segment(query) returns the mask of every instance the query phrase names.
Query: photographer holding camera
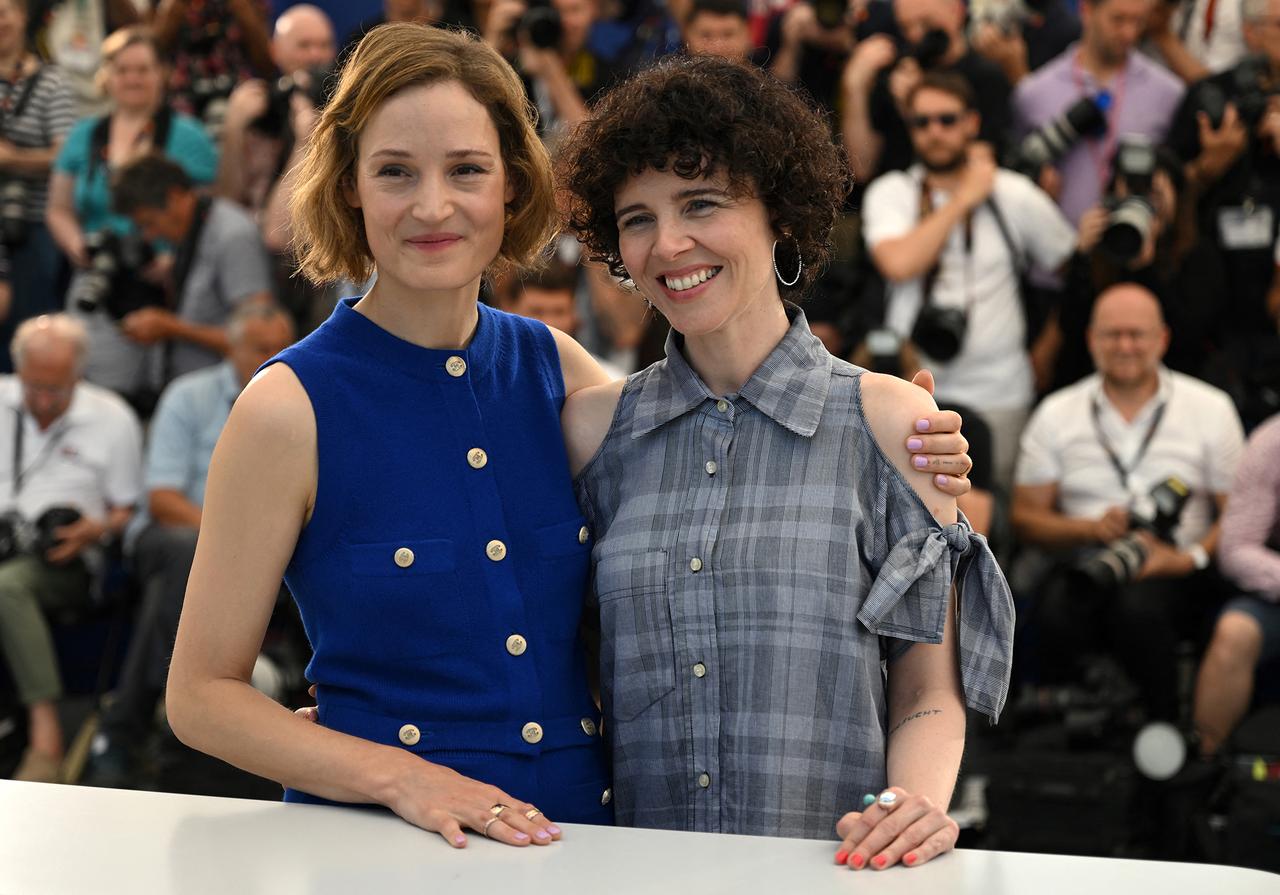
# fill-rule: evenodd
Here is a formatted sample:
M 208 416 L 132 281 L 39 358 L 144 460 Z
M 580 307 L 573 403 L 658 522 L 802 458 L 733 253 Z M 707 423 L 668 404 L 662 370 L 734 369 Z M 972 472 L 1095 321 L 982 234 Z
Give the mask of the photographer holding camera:
M 122 534 L 142 493 L 141 430 L 134 414 L 115 394 L 79 381 L 88 341 L 84 325 L 64 314 L 36 317 L 19 325 L 11 349 L 18 373 L 0 377 L 0 443 L 0 506 L 5 554 L 0 560 L 0 648 L 30 716 L 28 747 L 14 779 L 57 782 L 64 748 L 56 702 L 62 693 L 57 661 L 43 610 L 89 603 L 93 578 L 102 565 L 101 547 Z
M 1023 543 L 1053 552 L 1053 568 L 1038 591 L 1039 659 L 1043 684 L 1076 680 L 1082 659 L 1103 640 L 1132 676 L 1153 719 L 1174 720 L 1177 716 L 1177 645 L 1183 637 L 1201 635 L 1223 587 L 1209 564 L 1220 530 L 1214 518 L 1224 505 L 1243 446 L 1243 429 L 1229 396 L 1192 377 L 1167 370 L 1161 362 L 1170 341 L 1157 298 L 1141 286 L 1124 282 L 1102 293 L 1095 304 L 1087 338 L 1098 373 L 1043 399 L 1024 432 L 1012 507 L 1014 532 Z
M 905 104 L 919 163 L 904 172 L 889 172 L 870 184 L 863 201 L 863 232 L 872 259 L 889 284 L 884 325 L 906 342 L 906 357 L 919 353 L 922 365 L 935 372 L 937 401 L 966 406 L 979 414 L 992 432 L 995 481 L 1008 488 L 1021 431 L 1034 396 L 1033 367 L 1026 347 L 1030 323 L 1020 280 L 1028 266 L 1054 271 L 1071 255 L 1077 237 L 1050 198 L 1024 176 L 997 167 L 987 146 L 977 143 L 979 123 L 970 86 L 953 74 L 926 73 L 908 96 Z M 911 376 L 914 366 L 904 361 L 904 375 Z
M 0 345 L 8 344 L 19 321 L 59 309 L 58 283 L 61 259 L 44 221 L 49 171 L 63 138 L 74 122 L 73 100 L 63 74 L 55 67 L 46 65 L 26 47 L 27 14 L 24 0 L 0 0 L 0 269 Z M 13 370 L 8 354 L 0 350 L 0 373 Z
M 998 155 L 1010 125 L 1010 86 L 998 66 L 970 50 L 964 34 L 965 8 L 961 0 L 893 0 L 893 12 L 902 41 L 901 45 L 885 34 L 871 35 L 856 45 L 841 75 L 841 130 L 856 180 L 865 183 L 881 172 L 904 169 L 913 161 L 912 139 L 906 124 L 907 96 L 926 72 L 950 73 L 961 77 L 972 87 L 980 124 L 978 138 L 988 143 Z
M 1110 162 L 1120 135 L 1139 135 L 1155 143 L 1163 141 L 1183 92 L 1181 80 L 1136 50 L 1154 0 L 1080 0 L 1082 39 L 1018 84 L 1013 97 L 1015 129 L 1021 140 L 1057 130 L 1063 136 L 1049 139 L 1053 151 L 1036 154 L 1037 170 L 1031 173 L 1056 200 L 1074 227 L 1085 211 L 1099 203 L 1110 179 Z M 1083 100 L 1096 107 L 1097 121 L 1084 126 L 1063 127 Z
M 1225 281 L 1218 291 L 1218 345 L 1242 394 L 1275 387 L 1273 382 L 1252 379 L 1263 366 L 1274 366 L 1280 347 L 1276 339 L 1277 319 L 1267 307 L 1267 294 L 1275 272 L 1273 249 L 1280 231 L 1280 0 L 1244 0 L 1244 38 L 1252 54 L 1234 68 L 1206 79 L 1190 89 L 1174 121 L 1168 143 L 1184 163 L 1187 180 L 1199 191 L 1198 220 L 1200 231 L 1224 255 Z

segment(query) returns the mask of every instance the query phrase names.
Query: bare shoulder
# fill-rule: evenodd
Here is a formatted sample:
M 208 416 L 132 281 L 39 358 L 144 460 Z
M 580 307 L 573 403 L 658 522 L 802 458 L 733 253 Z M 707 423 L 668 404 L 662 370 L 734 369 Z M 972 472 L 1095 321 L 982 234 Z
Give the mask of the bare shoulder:
M 911 453 L 906 446 L 907 439 L 916 432 L 915 423 L 923 415 L 937 410 L 937 404 L 928 392 L 908 381 L 889 375 L 866 372 L 861 375 L 862 408 L 868 425 L 881 451 L 905 477 L 935 517 L 948 522 L 955 519 L 955 499 L 935 488 L 930 473 L 915 470 L 911 464 Z
M 616 380 L 600 385 L 589 386 L 567 396 L 562 412 L 562 427 L 572 473 L 575 477 L 597 453 L 612 423 L 626 380 Z
M 564 332 L 549 326 L 558 350 L 566 396 L 570 396 L 585 388 L 608 383 L 610 379 L 593 356 L 572 337 Z
M 269 439 L 268 444 L 294 448 L 316 444 L 316 427 L 314 414 L 308 395 L 293 370 L 284 364 L 276 363 L 255 375 L 237 398 L 227 425 L 227 432 L 239 437 Z

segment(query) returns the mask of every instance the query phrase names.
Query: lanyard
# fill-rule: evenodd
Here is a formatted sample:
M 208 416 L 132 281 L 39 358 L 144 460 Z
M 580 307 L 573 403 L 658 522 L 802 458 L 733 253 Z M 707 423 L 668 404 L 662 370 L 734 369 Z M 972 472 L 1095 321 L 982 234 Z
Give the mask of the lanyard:
M 1110 90 L 1103 89 L 1098 91 L 1097 98 L 1105 94 L 1110 98 L 1106 109 L 1107 129 L 1101 140 L 1092 136 L 1085 136 L 1084 140 L 1094 164 L 1098 179 L 1100 193 L 1105 193 L 1110 177 L 1111 160 L 1114 154 L 1118 137 L 1119 119 L 1121 108 L 1125 97 L 1128 62 L 1113 78 Z M 1082 96 L 1086 93 L 1084 74 L 1079 62 L 1079 51 L 1072 59 L 1072 76 L 1076 87 Z
M 21 408 L 15 408 L 16 423 L 13 447 L 13 498 L 17 499 L 28 476 L 44 465 L 65 435 L 68 428 L 65 418 L 59 421 L 57 430 L 52 433 L 42 450 L 27 468 L 23 468 L 23 459 L 25 431 L 25 411 Z
M 1123 489 L 1128 492 L 1130 475 L 1141 462 L 1150 445 L 1163 418 L 1167 405 L 1167 400 L 1160 403 L 1154 412 L 1150 423 L 1131 464 L 1127 467 L 1123 464 L 1102 427 L 1100 400 L 1095 396 L 1091 406 L 1094 428 L 1099 442 L 1120 479 Z

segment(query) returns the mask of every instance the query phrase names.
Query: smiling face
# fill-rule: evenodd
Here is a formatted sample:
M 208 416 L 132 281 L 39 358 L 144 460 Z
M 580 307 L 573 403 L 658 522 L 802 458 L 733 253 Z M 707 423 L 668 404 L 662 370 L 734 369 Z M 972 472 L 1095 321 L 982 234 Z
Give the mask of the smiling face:
M 148 43 L 135 43 L 119 51 L 108 65 L 107 92 L 118 108 L 133 110 L 145 110 L 158 107 L 162 99 L 163 87 L 163 70 L 153 48 Z
M 347 189 L 347 202 L 361 210 L 367 242 L 377 268 L 380 286 L 421 292 L 478 289 L 480 277 L 497 256 L 503 240 L 505 204 L 513 199 L 502 162 L 498 134 L 489 113 L 460 83 L 449 81 L 407 88 L 391 97 L 374 113 L 359 138 L 354 187 Z
M 755 310 L 780 303 L 771 254 L 775 237 L 765 205 L 753 195 L 734 196 L 724 175 L 688 179 L 671 172 L 648 169 L 627 179 L 617 193 L 615 202 L 621 259 L 634 282 L 678 331 L 689 337 L 713 333 Z

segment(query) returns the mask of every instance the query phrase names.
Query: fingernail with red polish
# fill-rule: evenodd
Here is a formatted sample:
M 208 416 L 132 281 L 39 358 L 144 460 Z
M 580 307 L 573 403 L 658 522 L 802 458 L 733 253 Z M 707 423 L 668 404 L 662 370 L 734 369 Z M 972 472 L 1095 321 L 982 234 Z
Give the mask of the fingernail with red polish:
M 865 863 L 865 859 L 861 854 L 855 853 L 850 860 L 850 861 L 855 868 L 861 869 Z
M 877 868 L 882 868 L 887 864 L 887 859 L 884 855 L 879 855 L 874 858 L 872 862 Z
M 835 864 L 843 864 L 847 862 L 848 856 L 848 852 L 843 850 L 837 852 L 835 856 Z
M 904 862 L 908 865 L 912 865 L 919 859 L 915 853 L 908 853 L 904 858 Z

